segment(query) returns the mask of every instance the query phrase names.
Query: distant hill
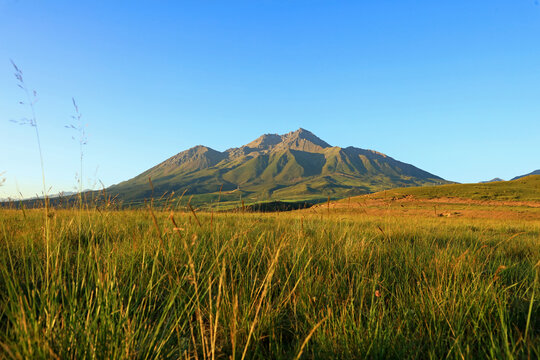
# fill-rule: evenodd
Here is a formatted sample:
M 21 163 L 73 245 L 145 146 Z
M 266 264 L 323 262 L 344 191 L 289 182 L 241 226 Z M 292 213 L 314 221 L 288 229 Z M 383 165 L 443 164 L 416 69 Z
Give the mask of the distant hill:
M 215 201 L 236 201 L 240 198 L 250 202 L 274 200 L 301 200 L 331 197 L 335 198 L 368 193 L 389 188 L 441 184 L 450 183 L 437 176 L 406 163 L 401 162 L 379 152 L 353 147 L 334 147 L 303 128 L 283 135 L 266 134 L 245 145 L 220 152 L 206 146 L 199 145 L 175 155 L 131 179 L 110 187 L 107 192 L 127 201 L 138 201 L 151 196 L 158 198 L 173 191 L 177 194 L 185 192 L 187 196 L 193 196 L 192 200 L 200 203 Z M 153 183 L 150 187 L 149 177 Z
M 503 179 L 496 177 L 496 178 L 486 181 L 482 181 L 478 183 L 488 183 L 495 182 L 504 181 Z
M 540 202 L 540 175 L 531 175 L 515 180 L 486 183 L 466 184 L 452 184 L 437 186 L 416 187 L 394 189 L 368 195 L 371 198 L 390 198 L 395 197 L 399 198 L 409 196 L 421 199 L 454 198 L 478 200 L 509 201 L 531 201 Z
M 518 179 L 531 175 L 540 175 L 540 169 L 527 174 L 519 176 L 517 176 L 510 180 L 514 180 Z

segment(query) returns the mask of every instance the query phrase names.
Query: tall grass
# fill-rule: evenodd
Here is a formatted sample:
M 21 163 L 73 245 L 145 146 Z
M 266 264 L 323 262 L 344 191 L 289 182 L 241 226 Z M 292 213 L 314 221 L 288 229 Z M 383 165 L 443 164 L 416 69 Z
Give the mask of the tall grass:
M 0 358 L 183 358 L 187 359 L 392 358 L 538 358 L 540 354 L 540 307 L 537 299 L 540 250 L 540 223 L 536 221 L 505 221 L 484 219 L 400 218 L 343 213 L 305 211 L 271 214 L 196 213 L 191 211 L 172 213 L 150 209 L 132 211 L 85 210 L 80 231 L 77 222 L 78 211 L 57 210 L 51 215 L 50 253 L 43 248 L 43 223 L 37 210 L 26 210 L 26 218 L 18 210 L 2 210 L 0 217 Z M 52 264 L 47 287 L 45 263 Z
M 37 145 L 39 153 L 42 181 L 43 191 L 42 195 L 44 203 L 44 239 L 46 246 L 46 282 L 48 285 L 49 275 L 50 243 L 49 207 L 45 174 L 45 171 L 43 155 L 37 118 L 35 108 L 38 98 L 37 91 L 29 88 L 24 80 L 23 73 L 21 69 L 16 65 L 14 61 L 10 59 L 12 65 L 14 69 L 14 75 L 16 79 L 18 87 L 24 92 L 25 100 L 19 102 L 19 104 L 28 108 L 31 116 L 17 120 L 13 120 L 13 122 L 23 125 L 28 125 L 34 128 L 35 132 Z

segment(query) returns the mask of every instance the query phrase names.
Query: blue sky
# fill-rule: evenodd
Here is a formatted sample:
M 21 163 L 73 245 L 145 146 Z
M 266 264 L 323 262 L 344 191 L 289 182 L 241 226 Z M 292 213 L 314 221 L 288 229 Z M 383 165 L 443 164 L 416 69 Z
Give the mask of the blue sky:
M 285 133 L 303 126 L 334 146 L 354 146 L 376 150 L 445 178 L 461 182 L 474 182 L 499 177 L 507 179 L 540 168 L 540 6 L 533 0 L 484 0 L 264 1 L 56 1 L 0 0 L 0 169 L 6 181 L 0 188 L 0 198 L 19 195 L 30 196 L 43 191 L 34 129 L 9 122 L 28 115 L 28 110 L 18 104 L 23 95 L 16 85 L 10 58 L 23 70 L 26 83 L 40 94 L 36 109 L 45 163 L 46 183 L 52 193 L 76 188 L 79 165 L 79 146 L 65 126 L 73 113 L 72 96 L 77 100 L 89 141 L 84 148 L 83 177 L 85 189 L 101 181 L 107 186 L 132 177 L 171 156 L 199 143 L 221 150 L 245 144 L 264 133 Z

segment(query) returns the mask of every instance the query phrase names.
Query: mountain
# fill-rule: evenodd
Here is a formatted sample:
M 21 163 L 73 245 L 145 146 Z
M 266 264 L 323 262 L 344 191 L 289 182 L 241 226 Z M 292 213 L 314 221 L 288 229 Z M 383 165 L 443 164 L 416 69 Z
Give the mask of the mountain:
M 478 183 L 486 183 L 497 182 L 504 181 L 504 180 L 498 177 L 492 179 L 491 180 L 485 181 L 481 181 Z
M 222 152 L 200 145 L 179 153 L 131 179 L 110 187 L 107 191 L 128 202 L 138 201 L 152 196 L 158 198 L 173 191 L 177 194 L 186 191 L 186 195 L 193 197 L 192 201 L 201 203 L 215 201 L 237 201 L 241 198 L 249 202 L 268 200 L 298 200 L 334 198 L 363 194 L 396 187 L 444 184 L 449 182 L 437 176 L 411 165 L 396 160 L 379 152 L 352 147 L 341 148 L 332 146 L 305 129 L 300 129 L 283 135 L 273 134 L 266 134 L 243 146 L 226 150 Z
M 510 180 L 515 180 L 531 175 L 540 175 L 540 169 L 533 171 L 527 174 L 519 176 L 517 176 Z

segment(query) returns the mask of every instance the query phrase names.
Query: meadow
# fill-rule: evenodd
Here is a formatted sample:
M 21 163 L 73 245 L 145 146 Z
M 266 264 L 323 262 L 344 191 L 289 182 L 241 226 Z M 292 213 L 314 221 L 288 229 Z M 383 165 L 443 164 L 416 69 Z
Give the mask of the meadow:
M 540 256 L 540 208 L 522 205 L 461 204 L 389 199 L 369 202 L 365 197 L 319 205 L 308 209 L 282 213 L 198 212 L 183 206 L 171 209 L 112 210 L 102 207 L 49 210 L 47 217 L 43 209 L 0 209 L 0 358 L 149 359 L 263 359 L 376 358 L 407 359 L 450 358 L 532 359 L 540 357 L 540 317 L 539 290 Z

